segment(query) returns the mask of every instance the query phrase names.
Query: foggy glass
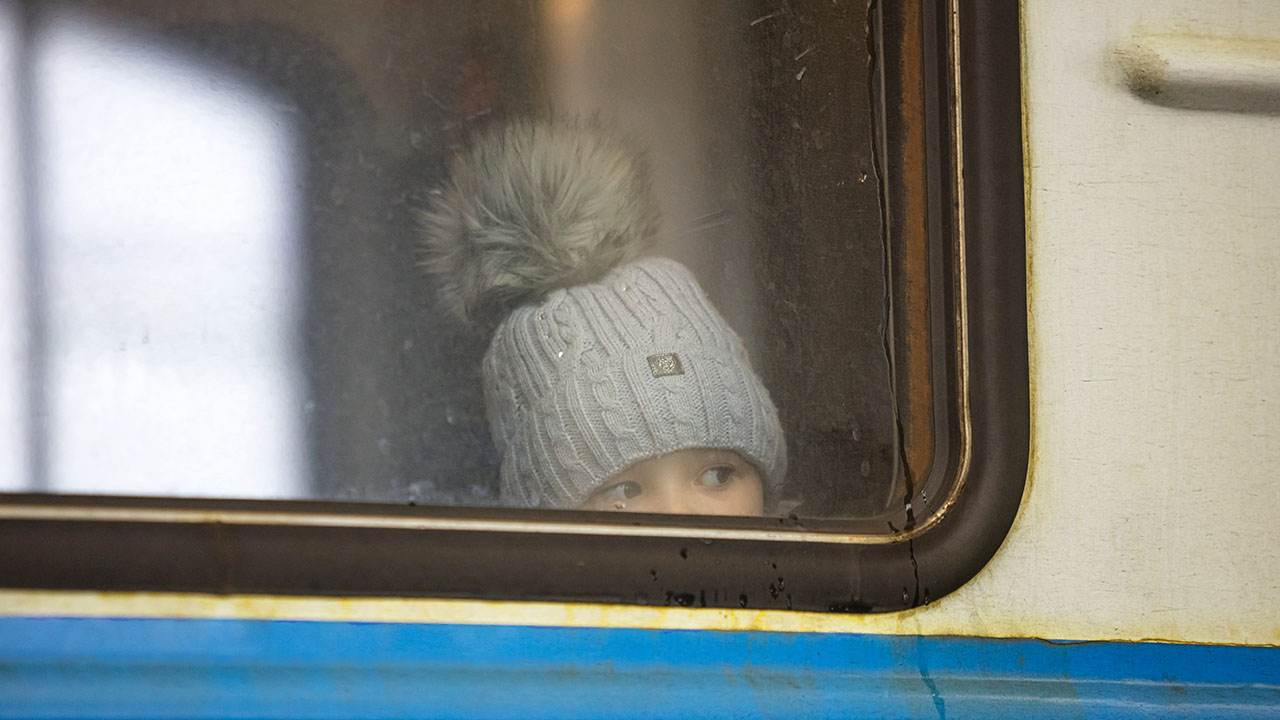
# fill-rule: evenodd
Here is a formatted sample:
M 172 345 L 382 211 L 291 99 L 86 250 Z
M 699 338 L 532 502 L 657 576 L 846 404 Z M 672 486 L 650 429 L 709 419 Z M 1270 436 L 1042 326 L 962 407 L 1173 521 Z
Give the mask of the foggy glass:
M 875 144 L 866 3 L 800 6 L 726 2 L 597 2 L 578 0 L 395 3 L 148 0 L 10 2 L 0 3 L 0 291 L 7 319 L 0 334 L 0 491 L 338 500 L 427 505 L 497 505 L 497 459 L 485 417 L 479 366 L 486 340 L 450 321 L 418 267 L 414 214 L 444 178 L 446 162 L 472 129 L 497 119 L 551 112 L 596 116 L 639 139 L 651 152 L 663 224 L 657 252 L 686 264 L 745 345 L 779 412 L 788 445 L 789 471 L 773 511 L 809 517 L 870 517 L 900 501 L 897 425 L 887 329 L 889 287 Z

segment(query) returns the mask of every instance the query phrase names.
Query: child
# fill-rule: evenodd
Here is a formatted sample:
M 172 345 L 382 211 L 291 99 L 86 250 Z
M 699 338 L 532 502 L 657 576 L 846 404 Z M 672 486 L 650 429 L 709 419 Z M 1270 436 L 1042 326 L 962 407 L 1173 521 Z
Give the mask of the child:
M 761 515 L 766 495 L 783 481 L 786 463 L 785 443 L 774 405 L 751 368 L 741 341 L 710 304 L 690 272 L 672 259 L 636 259 L 656 235 L 658 214 L 649 190 L 650 172 L 644 155 L 589 121 L 524 121 L 495 126 L 473 137 L 470 148 L 453 159 L 450 179 L 421 218 L 426 269 L 439 281 L 442 301 L 462 318 L 497 325 L 482 364 L 486 411 L 501 463 L 501 494 L 504 502 L 519 506 L 716 515 Z

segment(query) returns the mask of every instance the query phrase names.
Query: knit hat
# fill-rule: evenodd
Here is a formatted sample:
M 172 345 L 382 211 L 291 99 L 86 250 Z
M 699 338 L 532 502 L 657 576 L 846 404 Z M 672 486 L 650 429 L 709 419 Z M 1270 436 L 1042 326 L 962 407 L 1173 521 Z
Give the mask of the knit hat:
M 658 215 L 649 191 L 649 170 L 643 154 L 593 123 L 577 121 L 516 121 L 475 136 L 470 150 L 454 160 L 451 179 L 422 218 L 426 268 L 439 278 L 443 302 L 465 318 L 501 315 L 482 363 L 489 428 L 501 457 L 501 495 L 510 505 L 567 508 L 580 506 L 599 485 L 636 462 L 688 448 L 722 448 L 736 451 L 755 466 L 767 486 L 777 487 L 785 476 L 786 450 L 776 410 L 750 364 L 740 339 L 714 309 L 688 269 L 671 259 L 631 259 L 653 241 Z

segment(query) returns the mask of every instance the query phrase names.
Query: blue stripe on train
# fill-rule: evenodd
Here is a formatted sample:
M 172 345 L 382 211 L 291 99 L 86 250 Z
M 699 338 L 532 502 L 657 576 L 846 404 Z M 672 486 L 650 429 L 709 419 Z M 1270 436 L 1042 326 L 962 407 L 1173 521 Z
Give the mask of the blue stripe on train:
M 550 628 L 242 620 L 0 618 L 0 718 L 363 718 L 372 717 L 471 718 L 854 717 L 895 718 L 966 717 L 1280 717 L 1280 649 L 1150 643 L 1078 643 L 950 637 Z

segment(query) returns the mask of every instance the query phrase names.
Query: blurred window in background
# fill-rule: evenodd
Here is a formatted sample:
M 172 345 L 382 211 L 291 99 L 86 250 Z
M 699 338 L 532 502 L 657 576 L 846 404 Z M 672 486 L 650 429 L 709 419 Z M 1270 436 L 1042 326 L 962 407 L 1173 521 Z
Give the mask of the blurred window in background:
M 0 102 L 3 196 L 13 209 L 4 215 L 5 299 L 19 311 L 7 313 L 2 387 L 28 414 L 4 419 L 5 489 L 77 493 L 295 498 L 305 485 L 299 336 L 298 197 L 294 120 L 275 99 L 228 69 L 195 62 L 148 32 L 105 22 L 76 8 L 9 6 L 0 18 L 6 94 Z

